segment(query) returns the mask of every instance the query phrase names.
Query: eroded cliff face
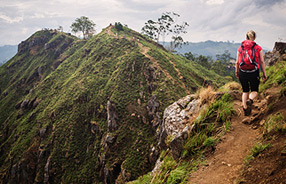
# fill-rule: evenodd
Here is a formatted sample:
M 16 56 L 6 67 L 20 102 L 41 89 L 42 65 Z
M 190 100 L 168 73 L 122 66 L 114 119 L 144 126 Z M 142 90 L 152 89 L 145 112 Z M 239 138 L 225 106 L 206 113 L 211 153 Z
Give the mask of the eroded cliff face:
M 275 42 L 275 44 L 273 50 L 271 51 L 266 52 L 264 56 L 266 66 L 271 66 L 275 64 L 278 60 L 278 59 L 285 60 L 286 60 L 286 43 L 282 42 Z
M 19 45 L 18 54 L 0 68 L 0 90 L 1 94 L 0 113 L 0 141 L 1 145 L 0 156 L 0 174 L 2 183 L 95 183 L 99 182 L 108 183 L 122 183 L 132 180 L 152 170 L 161 150 L 164 146 L 165 136 L 172 135 L 177 138 L 184 130 L 184 120 L 195 117 L 197 100 L 190 96 L 170 109 L 166 109 L 166 114 L 173 114 L 174 118 L 180 121 L 182 125 L 175 125 L 173 119 L 163 121 L 165 108 L 178 99 L 200 87 L 207 80 L 218 86 L 225 82 L 223 78 L 211 72 L 204 75 L 206 71 L 196 64 L 188 63 L 182 58 L 168 52 L 149 39 L 125 27 L 123 31 L 119 32 L 111 25 L 101 33 L 88 40 L 80 40 L 67 34 L 46 30 L 38 32 Z M 177 111 L 177 107 L 182 108 L 185 112 Z M 188 114 L 192 111 L 193 115 Z

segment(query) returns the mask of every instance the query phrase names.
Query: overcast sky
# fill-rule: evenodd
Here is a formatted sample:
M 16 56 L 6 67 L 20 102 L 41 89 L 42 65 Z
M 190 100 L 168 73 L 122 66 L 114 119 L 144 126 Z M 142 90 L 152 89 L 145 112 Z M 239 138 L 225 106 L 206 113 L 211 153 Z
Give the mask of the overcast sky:
M 17 44 L 26 39 L 36 31 L 46 28 L 57 28 L 61 25 L 65 32 L 70 32 L 70 24 L 77 18 L 81 16 L 87 16 L 96 23 L 96 30 L 99 32 L 111 23 L 120 22 L 139 32 L 146 21 L 150 19 L 155 20 L 164 12 L 171 11 L 181 15 L 177 22 L 184 21 L 189 23 L 188 33 L 182 37 L 186 40 L 192 42 L 207 41 L 205 40 L 240 42 L 245 39 L 245 35 L 248 30 L 254 30 L 257 34 L 256 42 L 262 46 L 267 48 L 272 49 L 275 41 L 282 41 L 286 42 L 286 0 L 1 0 L 0 7 L 0 45 L 6 45 Z

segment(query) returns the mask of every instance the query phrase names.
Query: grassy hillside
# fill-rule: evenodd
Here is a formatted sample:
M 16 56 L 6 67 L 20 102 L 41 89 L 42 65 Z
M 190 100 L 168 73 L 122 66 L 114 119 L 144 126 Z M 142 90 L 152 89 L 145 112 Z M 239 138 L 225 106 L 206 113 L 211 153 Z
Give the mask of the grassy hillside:
M 161 152 L 159 159 L 161 163 L 160 167 L 155 171 L 140 177 L 135 181 L 129 183 L 135 184 L 148 183 L 182 183 L 192 183 L 193 173 L 200 168 L 204 168 L 200 170 L 199 181 L 217 181 L 217 175 L 221 176 L 225 173 L 218 173 L 218 168 L 212 170 L 212 174 L 206 169 L 220 166 L 220 168 L 224 167 L 227 173 L 224 177 L 231 177 L 231 180 L 224 180 L 236 183 L 285 183 L 285 160 L 286 146 L 285 142 L 286 134 L 286 110 L 285 106 L 286 98 L 286 65 L 285 61 L 280 59 L 275 65 L 266 69 L 268 80 L 264 83 L 260 85 L 260 92 L 258 100 L 254 104 L 255 111 L 252 117 L 245 117 L 241 114 L 241 93 L 241 89 L 237 88 L 233 91 L 224 89 L 231 88 L 237 85 L 233 82 L 218 90 L 226 92 L 222 97 L 210 102 L 207 106 L 194 121 L 189 123 L 194 125 L 193 130 L 185 142 L 183 151 L 177 161 L 172 156 L 170 147 Z M 233 119 L 239 120 L 235 123 L 242 125 L 245 121 L 249 129 L 257 129 L 255 143 L 251 149 L 246 154 L 245 158 L 237 162 L 234 166 L 218 159 L 222 157 L 218 154 L 216 160 L 212 162 L 207 158 L 213 158 L 216 147 L 221 141 L 222 136 L 226 135 L 232 129 Z M 224 137 L 222 142 L 227 142 L 226 139 L 230 140 L 226 145 L 231 148 L 230 144 L 235 144 L 234 139 L 238 139 L 237 135 L 233 134 L 229 137 Z M 239 152 L 238 147 L 234 149 L 220 147 L 219 152 L 234 153 Z M 239 168 L 239 177 L 235 179 L 236 175 L 230 175 L 232 167 Z M 240 105 L 235 110 L 234 100 Z M 243 162 L 242 167 L 237 163 Z M 167 144 L 168 146 L 168 139 L 166 139 Z M 228 157 L 229 155 L 223 155 Z M 211 167 L 210 165 L 216 165 Z
M 194 63 L 189 63 L 183 58 L 168 52 L 154 42 L 125 27 L 123 31 L 118 31 L 113 27 L 109 27 L 89 40 L 80 40 L 67 34 L 49 31 L 39 31 L 21 44 L 17 55 L 0 68 L 1 103 L 0 107 L 1 143 L 0 167 L 1 181 L 5 183 L 24 181 L 29 182 L 72 183 L 84 183 L 101 182 L 112 183 L 133 180 L 151 170 L 154 164 L 149 158 L 152 146 L 157 149 L 156 131 L 161 122 L 163 110 L 170 104 L 181 97 L 194 92 L 206 83 L 211 83 L 217 87 L 225 83 L 225 79 L 213 73 Z

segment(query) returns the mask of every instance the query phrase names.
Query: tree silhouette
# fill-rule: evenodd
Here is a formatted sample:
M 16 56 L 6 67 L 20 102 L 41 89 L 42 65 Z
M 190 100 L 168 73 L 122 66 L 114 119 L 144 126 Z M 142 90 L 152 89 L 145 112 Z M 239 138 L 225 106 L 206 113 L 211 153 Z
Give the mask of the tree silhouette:
M 93 35 L 95 31 L 94 27 L 95 27 L 96 24 L 91 20 L 88 17 L 82 16 L 81 17 L 76 19 L 75 22 L 74 21 L 70 27 L 73 30 L 71 31 L 75 33 L 79 32 L 82 32 L 83 36 L 84 40 L 85 39 Z
M 186 28 L 190 25 L 186 22 L 184 22 L 180 25 L 181 24 L 176 24 L 176 19 L 181 16 L 180 15 L 176 13 L 172 12 L 165 12 L 159 17 L 157 21 L 149 20 L 145 23 L 145 26 L 141 29 L 143 34 L 144 34 L 150 38 L 159 42 L 161 36 L 164 43 L 165 36 L 172 34 L 173 36 L 171 37 L 172 41 L 171 43 L 170 50 L 172 50 L 179 46 L 181 46 L 184 42 L 184 41 L 181 35 L 187 33 Z

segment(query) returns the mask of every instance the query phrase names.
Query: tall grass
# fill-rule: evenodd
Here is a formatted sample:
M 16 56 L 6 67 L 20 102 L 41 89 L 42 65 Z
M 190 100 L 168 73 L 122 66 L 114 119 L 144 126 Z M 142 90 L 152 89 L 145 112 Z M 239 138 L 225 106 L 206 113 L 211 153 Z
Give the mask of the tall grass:
M 273 86 L 279 86 L 277 85 L 284 87 L 286 86 L 286 62 L 284 61 L 280 61 L 282 62 L 279 62 L 275 65 L 272 66 L 268 68 L 266 68 L 266 72 L 268 77 L 267 81 L 260 86 L 260 90 L 262 91 L 269 88 Z
M 265 124 L 264 123 L 264 128 L 265 134 L 269 134 L 272 131 L 286 132 L 285 126 L 286 122 L 284 117 L 283 116 L 280 112 L 277 113 L 272 115 L 267 118 Z

